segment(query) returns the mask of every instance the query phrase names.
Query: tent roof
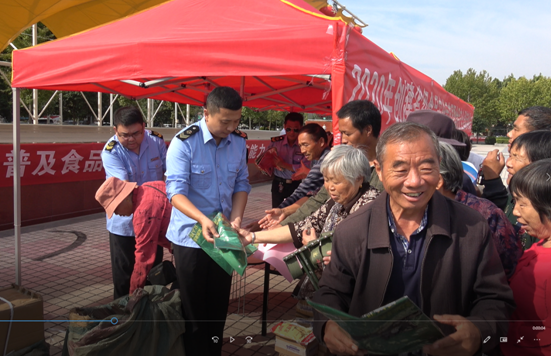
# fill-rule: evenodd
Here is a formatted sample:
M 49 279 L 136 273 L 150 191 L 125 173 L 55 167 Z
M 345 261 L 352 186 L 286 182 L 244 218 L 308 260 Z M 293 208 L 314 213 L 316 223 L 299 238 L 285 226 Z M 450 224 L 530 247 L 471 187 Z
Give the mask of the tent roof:
M 174 0 L 144 12 L 79 34 L 24 50 L 14 51 L 13 62 L 13 86 L 39 89 L 97 91 L 116 93 L 135 98 L 149 98 L 201 105 L 213 86 L 226 85 L 236 88 L 244 87 L 245 105 L 264 109 L 277 108 L 289 110 L 293 107 L 306 111 L 329 114 L 331 98 L 326 92 L 330 90 L 331 58 L 339 26 L 345 26 L 342 21 L 301 10 L 318 11 L 301 0 L 295 0 L 291 3 L 284 0 L 241 0 L 231 1 Z

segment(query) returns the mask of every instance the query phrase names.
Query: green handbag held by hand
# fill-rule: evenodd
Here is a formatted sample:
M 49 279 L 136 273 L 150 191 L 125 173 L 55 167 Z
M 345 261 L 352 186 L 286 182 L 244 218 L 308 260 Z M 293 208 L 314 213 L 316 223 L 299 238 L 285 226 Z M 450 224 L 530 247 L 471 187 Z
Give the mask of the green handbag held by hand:
M 244 247 L 240 239 L 236 230 L 232 228 L 229 222 L 222 213 L 217 213 L 212 220 L 216 227 L 220 238 L 215 238 L 215 244 L 207 242 L 202 235 L 202 226 L 198 223 L 194 226 L 189 236 L 194 241 L 224 270 L 231 275 L 234 269 L 241 277 L 247 266 L 247 257 L 253 254 L 257 249 L 251 245 Z

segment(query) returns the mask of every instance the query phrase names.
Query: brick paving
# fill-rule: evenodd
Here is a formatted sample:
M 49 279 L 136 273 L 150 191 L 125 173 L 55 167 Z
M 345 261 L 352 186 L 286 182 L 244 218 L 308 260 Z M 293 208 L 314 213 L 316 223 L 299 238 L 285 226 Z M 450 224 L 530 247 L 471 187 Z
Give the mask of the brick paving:
M 41 294 L 44 302 L 45 338 L 50 345 L 50 355 L 60 355 L 66 330 L 69 310 L 75 307 L 84 307 L 105 304 L 111 301 L 113 290 L 110 261 L 108 235 L 105 228 L 105 219 L 103 213 L 23 228 L 21 240 L 22 260 L 22 285 Z M 248 267 L 244 277 L 234 276 L 229 309 L 223 340 L 223 355 L 245 356 L 250 355 L 278 355 L 274 350 L 274 334 L 268 333 L 266 337 L 261 336 L 261 319 L 264 273 L 264 265 Z M 295 319 L 295 310 L 296 300 L 290 295 L 297 282 L 290 283 L 280 276 L 270 274 L 270 287 L 268 307 L 268 329 L 278 321 Z M 13 231 L 0 231 L 0 288 L 6 287 L 15 281 L 14 242 Z M 250 195 L 245 214 L 244 225 L 260 218 L 271 203 L 270 183 L 255 185 Z M 74 243 L 77 239 L 82 243 L 73 249 L 54 256 L 47 256 Z M 251 343 L 247 343 L 247 336 L 252 337 Z M 170 259 L 169 255 L 165 251 L 165 259 Z M 230 337 L 236 340 L 230 343 Z

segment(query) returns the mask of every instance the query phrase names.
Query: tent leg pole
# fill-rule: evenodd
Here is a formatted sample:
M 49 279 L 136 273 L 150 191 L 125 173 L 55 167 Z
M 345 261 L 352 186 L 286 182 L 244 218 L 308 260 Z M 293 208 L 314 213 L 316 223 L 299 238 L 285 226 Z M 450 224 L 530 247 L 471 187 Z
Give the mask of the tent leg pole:
M 152 103 L 151 99 L 148 98 L 147 101 L 147 115 L 146 122 L 148 127 L 150 128 L 152 127 L 151 122 L 151 114 L 152 108 L 151 110 Z
M 113 94 L 110 94 L 110 106 L 111 104 L 110 113 L 110 126 L 113 127 L 113 119 L 114 115 L 113 108 L 113 103 L 114 99 L 113 98 Z
M 15 249 L 15 283 L 20 286 L 22 282 L 21 279 L 21 201 L 20 166 L 20 103 L 20 89 L 16 88 L 13 88 L 13 117 L 12 121 L 13 125 L 13 171 L 14 187 L 13 191 L 14 197 L 14 227 Z
M 32 90 L 33 102 L 33 124 L 38 124 L 39 115 L 38 102 L 38 92 L 37 88 Z M 36 46 L 37 44 L 37 24 L 33 24 L 32 27 L 32 46 Z
M 172 127 L 176 128 L 177 127 L 178 117 L 178 103 L 174 103 L 174 126 Z
M 59 111 L 60 121 L 62 125 L 63 123 L 63 99 L 62 92 L 60 92 L 59 95 Z
M 102 107 L 102 93 L 100 92 L 98 92 L 98 123 L 97 125 L 101 127 L 102 125 L 103 118 Z

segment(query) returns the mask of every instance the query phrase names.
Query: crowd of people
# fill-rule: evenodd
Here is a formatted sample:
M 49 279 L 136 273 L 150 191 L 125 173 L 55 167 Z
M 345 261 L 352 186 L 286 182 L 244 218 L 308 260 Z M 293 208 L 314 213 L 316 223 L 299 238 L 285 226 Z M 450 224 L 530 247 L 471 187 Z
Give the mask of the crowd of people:
M 434 320 L 446 336 L 409 355 L 501 355 L 551 355 L 551 331 L 545 330 L 551 308 L 551 108 L 533 107 L 521 111 L 510 133 L 508 160 L 496 149 L 483 158 L 471 152 L 470 137 L 456 128 L 451 117 L 429 110 L 414 111 L 404 122 L 391 125 L 381 133 L 381 113 L 372 102 L 358 99 L 345 104 L 337 113 L 341 144 L 331 148 L 327 133 L 317 124 L 304 125 L 302 114 L 290 113 L 285 118 L 283 135 L 272 138 L 270 146 L 277 151 L 272 188 L 272 201 L 261 221 L 242 227 L 243 216 L 251 186 L 248 179 L 246 135 L 237 129 L 241 118 L 242 99 L 234 89 L 218 86 L 207 97 L 203 119 L 177 132 L 167 151 L 162 135 L 146 129 L 140 110 L 128 106 L 115 113 L 115 134 L 104 147 L 102 157 L 107 179 L 95 196 L 107 212 L 115 299 L 145 286 L 147 272 L 161 261 L 164 247 L 173 252 L 186 329 L 183 339 L 186 355 L 221 355 L 222 343 L 212 343 L 212 336 L 223 337 L 232 278 L 189 237 L 191 229 L 199 222 L 204 238 L 211 243 L 219 236 L 210 217 L 221 211 L 238 232 L 244 244 L 292 242 L 298 248 L 327 232 L 333 233 L 331 251 L 324 258 L 319 287 L 312 300 L 358 317 L 406 295 L 428 316 Z M 333 354 L 356 355 L 364 353 L 338 324 L 315 312 L 314 334 Z M 505 185 L 499 175 L 506 168 L 509 175 Z

